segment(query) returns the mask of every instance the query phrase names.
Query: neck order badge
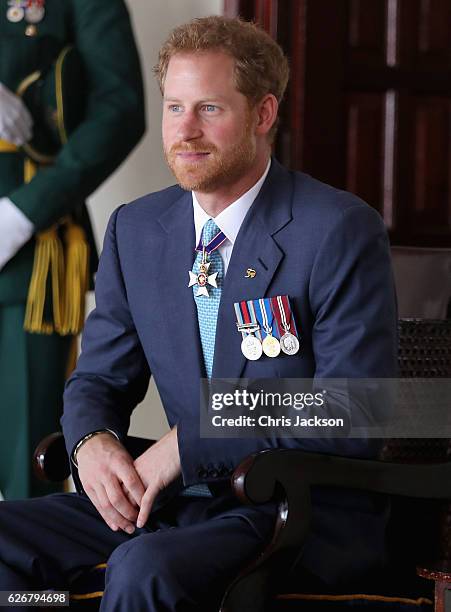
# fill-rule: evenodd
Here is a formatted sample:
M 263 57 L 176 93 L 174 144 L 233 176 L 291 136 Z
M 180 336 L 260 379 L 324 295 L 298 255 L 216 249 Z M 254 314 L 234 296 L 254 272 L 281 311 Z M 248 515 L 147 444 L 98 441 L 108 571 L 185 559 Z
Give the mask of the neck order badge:
M 189 271 L 190 278 L 188 287 L 198 285 L 196 296 L 204 296 L 209 297 L 207 285 L 217 288 L 217 278 L 219 271 L 209 274 L 209 269 L 211 265 L 212 261 L 208 261 L 212 253 L 222 245 L 226 239 L 225 234 L 218 229 L 211 218 L 204 226 L 199 244 L 196 248 L 196 252 L 201 253 L 201 257 L 198 263 L 199 268 L 198 271 Z M 210 238 L 213 232 L 218 232 Z M 199 259 L 199 255 L 196 259 L 196 263 Z

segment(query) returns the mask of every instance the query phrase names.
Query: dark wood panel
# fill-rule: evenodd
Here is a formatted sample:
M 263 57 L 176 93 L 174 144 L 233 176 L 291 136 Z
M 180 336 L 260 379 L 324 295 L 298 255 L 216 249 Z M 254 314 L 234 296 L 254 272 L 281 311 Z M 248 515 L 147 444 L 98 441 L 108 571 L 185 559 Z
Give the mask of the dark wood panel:
M 417 50 L 418 48 L 418 60 L 421 65 L 431 65 L 443 67 L 450 67 L 451 51 L 451 3 L 447 0 L 419 0 L 420 4 L 420 8 Z
M 347 114 L 347 151 L 346 188 L 364 199 L 382 213 L 383 209 L 383 180 L 384 158 L 384 144 L 381 136 L 384 132 L 383 128 L 384 120 L 384 97 L 379 94 L 357 94 L 348 95 Z
M 400 25 L 399 32 L 400 38 L 399 42 L 401 63 L 405 66 L 415 69 L 429 70 L 433 72 L 440 70 L 449 70 L 451 66 L 451 2 L 447 0 L 400 0 Z
M 278 0 L 255 0 L 254 18 L 273 38 L 277 39 L 277 27 L 278 5 Z
M 292 167 L 305 170 L 320 179 L 337 187 L 343 187 L 346 181 L 346 155 L 345 94 L 343 90 L 346 56 L 346 46 L 342 43 L 346 40 L 347 30 L 347 16 L 346 3 L 341 0 L 306 0 L 305 45 L 305 73 L 304 82 L 299 82 L 296 86 L 304 89 L 304 111 L 302 131 L 294 136 L 301 140 L 302 158 L 292 158 Z M 313 37 L 312 32 L 318 34 Z
M 289 167 L 306 171 L 330 184 L 356 192 L 382 213 L 393 244 L 451 248 L 451 121 L 449 108 L 451 104 L 451 0 L 278 0 L 240 0 L 240 12 L 248 19 L 250 3 L 264 26 L 276 38 L 290 58 L 292 76 L 285 101 L 281 108 L 281 124 L 275 147 L 277 156 Z
M 386 58 L 386 22 L 387 0 L 354 0 L 349 0 L 348 35 L 349 62 L 359 65 L 384 65 Z
M 251 21 L 255 19 L 255 7 L 254 0 L 224 0 L 224 14 L 229 17 L 234 17 L 239 16 L 246 20 Z
M 348 65 L 346 73 L 346 88 L 360 89 L 364 91 L 383 91 L 389 89 L 399 89 L 415 91 L 421 93 L 442 95 L 447 96 L 451 96 L 451 70 L 439 70 L 435 68 L 427 69 L 421 69 L 380 67 L 376 67 L 370 70 L 366 67 L 360 66 L 352 66 Z
M 290 167 L 302 167 L 304 162 L 303 153 L 303 140 L 299 136 L 303 131 L 303 125 L 305 114 L 305 85 L 306 37 L 306 0 L 287 0 L 278 4 L 277 28 L 277 37 L 290 62 L 290 77 L 285 98 L 280 107 L 280 124 L 278 136 L 275 146 L 276 155 L 284 164 Z M 290 10 L 286 9 L 290 4 Z
M 399 97 L 399 146 L 397 172 L 397 225 L 393 238 L 400 244 L 412 244 L 424 246 L 450 247 L 451 243 L 450 172 L 451 103 L 450 99 L 418 96 L 402 93 Z
M 415 193 L 413 213 L 423 223 L 442 223 L 446 225 L 448 221 L 447 216 L 448 208 L 442 205 L 445 201 L 449 202 L 450 136 L 450 109 L 451 105 L 450 101 L 442 98 L 435 98 L 424 99 L 420 98 L 412 101 L 415 105 L 414 126 L 411 127 L 415 130 L 415 166 L 414 170 L 415 184 Z

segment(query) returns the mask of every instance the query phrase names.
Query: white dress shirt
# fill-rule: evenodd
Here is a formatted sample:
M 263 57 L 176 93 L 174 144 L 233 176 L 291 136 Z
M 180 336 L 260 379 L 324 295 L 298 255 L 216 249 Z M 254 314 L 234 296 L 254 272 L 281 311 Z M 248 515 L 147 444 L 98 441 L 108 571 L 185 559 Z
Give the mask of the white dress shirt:
M 263 174 L 257 182 L 244 194 L 230 205 L 214 218 L 215 223 L 228 239 L 218 248 L 218 252 L 222 257 L 224 265 L 224 274 L 226 274 L 235 241 L 243 221 L 246 215 L 257 196 L 265 180 L 270 168 L 271 160 L 269 160 L 266 168 Z M 206 213 L 199 203 L 194 192 L 192 194 L 196 242 L 196 247 L 200 239 L 203 226 L 211 217 Z
M 9 198 L 5 197 L 0 198 L 0 270 L 32 236 L 34 232 L 34 225 L 17 206 L 13 204 Z

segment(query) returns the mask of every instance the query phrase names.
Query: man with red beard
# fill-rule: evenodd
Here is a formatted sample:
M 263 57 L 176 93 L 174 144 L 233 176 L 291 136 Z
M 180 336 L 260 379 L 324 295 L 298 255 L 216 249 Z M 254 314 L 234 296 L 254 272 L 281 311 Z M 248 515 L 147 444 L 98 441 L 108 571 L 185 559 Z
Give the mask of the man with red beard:
M 377 213 L 356 197 L 325 185 L 306 175 L 288 171 L 270 157 L 279 107 L 288 79 L 288 63 L 277 43 L 256 26 L 237 20 L 211 16 L 176 28 L 162 47 L 156 70 L 163 96 L 163 140 L 165 156 L 179 184 L 115 210 L 108 226 L 96 284 L 96 307 L 85 327 L 81 358 L 66 388 L 63 429 L 79 492 L 0 506 L 0 590 L 65 587 L 78 569 L 108 560 L 101 610 L 186 611 L 218 609 L 225 588 L 241 568 L 260 551 L 272 534 L 275 506 L 242 507 L 230 492 L 229 476 L 248 454 L 268 447 L 300 448 L 350 456 L 372 457 L 378 450 L 371 440 L 279 438 L 269 433 L 267 438 L 222 439 L 199 436 L 200 378 L 377 378 L 395 376 L 396 316 L 386 232 Z M 376 569 L 383 559 L 385 509 L 366 495 L 323 491 L 314 497 L 314 526 L 299 564 L 304 576 L 313 574 L 317 583 L 342 584 L 356 575 Z M 134 459 L 126 448 L 130 414 L 145 395 L 151 373 L 155 377 L 171 430 L 162 439 Z M 346 409 L 332 393 L 328 408 L 346 416 Z

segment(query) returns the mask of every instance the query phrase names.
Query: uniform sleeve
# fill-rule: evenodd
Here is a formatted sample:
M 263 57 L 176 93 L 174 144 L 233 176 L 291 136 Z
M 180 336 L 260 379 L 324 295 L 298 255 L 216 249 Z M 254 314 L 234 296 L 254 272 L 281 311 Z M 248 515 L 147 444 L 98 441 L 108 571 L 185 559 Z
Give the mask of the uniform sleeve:
M 149 384 L 150 372 L 129 308 L 117 247 L 116 234 L 116 223 L 120 208 L 113 213 L 108 225 L 96 280 L 95 296 L 97 305 L 88 318 L 83 333 L 81 354 L 74 372 L 67 383 L 64 395 L 64 412 L 61 420 L 67 449 L 70 457 L 77 442 L 91 432 L 104 429 L 109 429 L 115 432 L 121 440 L 124 440 L 129 428 L 131 412 L 143 400 Z
M 61 150 L 54 165 L 40 170 L 31 182 L 23 185 L 8 195 L 34 225 L 37 230 L 45 229 L 86 199 L 115 169 L 126 157 L 144 133 L 145 123 L 143 88 L 139 59 L 127 10 L 122 0 L 76 0 L 72 2 L 73 20 L 73 41 L 83 61 L 87 84 L 86 116 Z

